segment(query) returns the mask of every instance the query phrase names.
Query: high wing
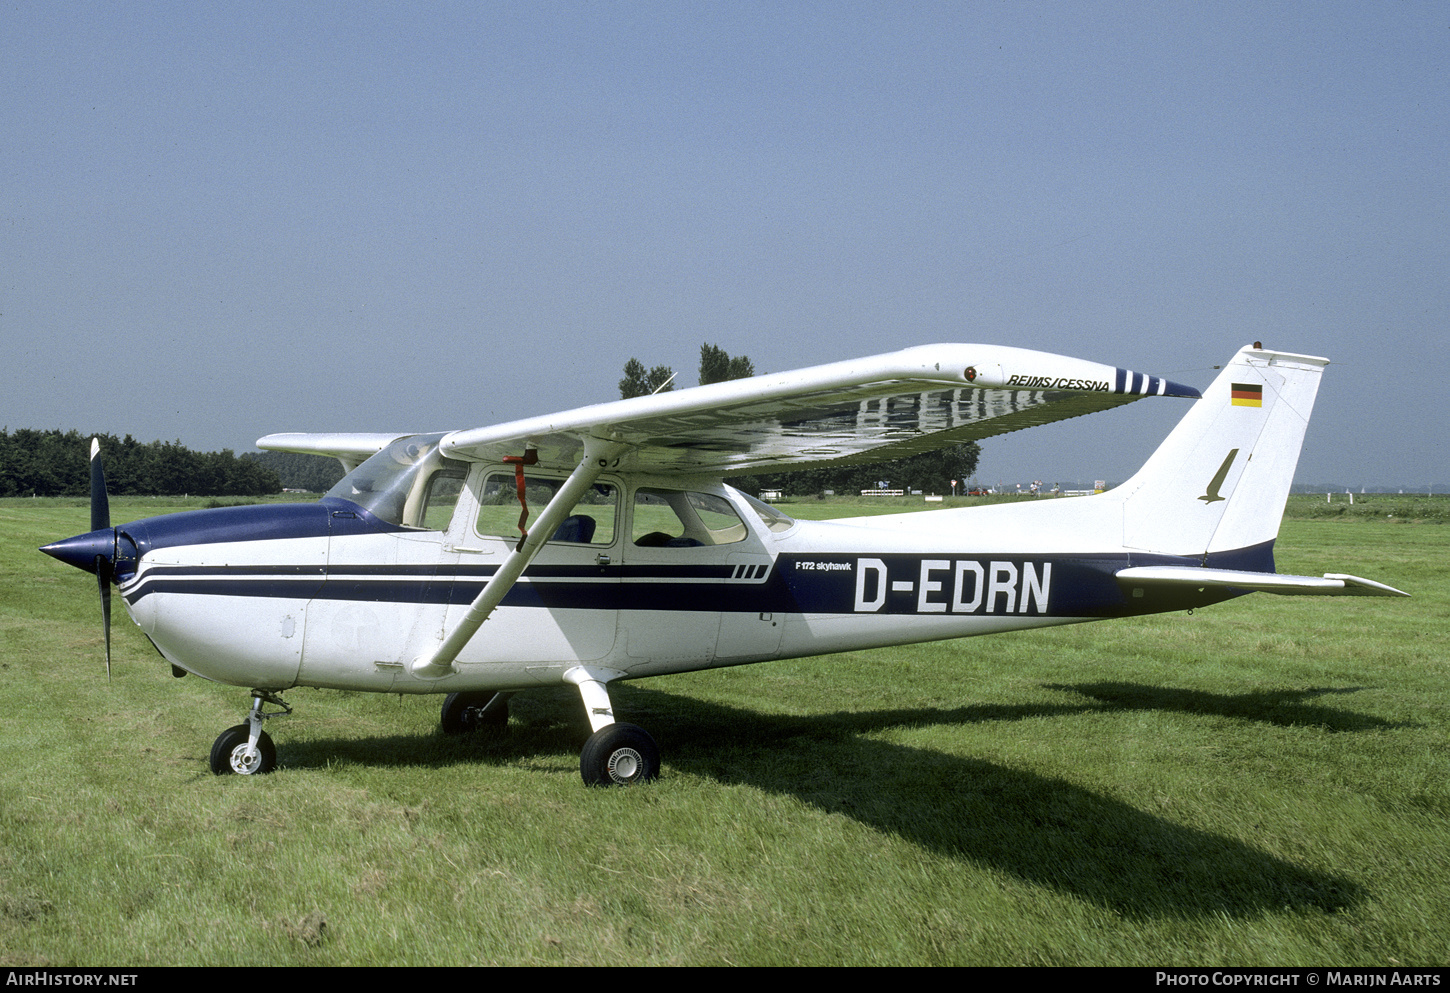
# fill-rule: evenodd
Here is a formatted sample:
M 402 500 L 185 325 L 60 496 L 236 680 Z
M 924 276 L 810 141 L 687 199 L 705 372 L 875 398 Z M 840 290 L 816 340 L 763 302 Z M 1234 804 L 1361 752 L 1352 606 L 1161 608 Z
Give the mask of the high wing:
M 1153 395 L 1199 398 L 1199 390 L 1124 369 L 1042 352 L 992 345 L 942 344 L 915 347 L 893 353 L 624 400 L 448 434 L 440 445 L 446 456 L 473 461 L 490 461 L 536 448 L 540 464 L 568 467 L 578 463 L 585 437 L 629 445 L 620 459 L 620 470 L 665 474 L 747 475 L 818 464 L 883 461 L 1111 408 Z
M 398 439 L 409 436 L 412 432 L 396 434 L 374 433 L 280 433 L 268 435 L 257 441 L 257 447 L 261 450 L 323 455 L 338 459 L 345 470 L 349 472 L 367 459 Z

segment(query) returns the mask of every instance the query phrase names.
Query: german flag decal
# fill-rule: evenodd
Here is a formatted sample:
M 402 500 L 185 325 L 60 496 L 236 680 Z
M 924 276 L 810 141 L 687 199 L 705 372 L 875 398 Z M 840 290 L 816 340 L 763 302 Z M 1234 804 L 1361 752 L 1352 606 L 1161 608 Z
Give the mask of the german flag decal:
M 1232 383 L 1231 404 L 1237 406 L 1262 407 L 1262 385 L 1248 384 Z

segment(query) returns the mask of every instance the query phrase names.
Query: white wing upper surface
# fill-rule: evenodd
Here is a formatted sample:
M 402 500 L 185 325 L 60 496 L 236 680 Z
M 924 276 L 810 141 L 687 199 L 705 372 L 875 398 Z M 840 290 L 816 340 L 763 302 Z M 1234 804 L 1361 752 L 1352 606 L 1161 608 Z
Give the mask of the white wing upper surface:
M 620 462 L 620 470 L 670 474 L 744 475 L 832 462 L 871 462 L 891 459 L 1103 410 L 1153 395 L 1199 397 L 1193 388 L 1119 368 L 1047 353 L 994 345 L 944 344 L 915 347 L 894 353 L 596 405 L 445 435 L 440 448 L 451 458 L 488 462 L 536 448 L 540 464 L 567 467 L 577 464 L 585 436 L 624 442 L 631 446 Z M 342 457 L 333 438 L 367 439 L 374 452 L 398 436 L 271 436 L 260 440 L 259 447 L 311 451 Z M 310 438 L 325 440 L 299 448 Z

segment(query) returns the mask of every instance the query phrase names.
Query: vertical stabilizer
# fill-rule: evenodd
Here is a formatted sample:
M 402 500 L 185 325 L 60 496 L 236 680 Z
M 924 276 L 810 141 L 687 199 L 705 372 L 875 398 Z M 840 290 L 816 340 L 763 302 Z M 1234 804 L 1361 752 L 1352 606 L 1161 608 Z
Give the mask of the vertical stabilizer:
M 1212 553 L 1250 552 L 1241 566 L 1272 570 L 1271 546 L 1278 529 L 1326 359 L 1247 347 L 1240 351 L 1138 473 L 1115 491 L 1123 505 L 1124 545 L 1130 549 L 1177 555 L 1206 556 Z

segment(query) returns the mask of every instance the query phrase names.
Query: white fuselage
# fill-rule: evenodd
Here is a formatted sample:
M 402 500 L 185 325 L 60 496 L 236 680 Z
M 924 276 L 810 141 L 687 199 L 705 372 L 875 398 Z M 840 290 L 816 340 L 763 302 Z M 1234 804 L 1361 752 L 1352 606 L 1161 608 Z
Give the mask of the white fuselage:
M 580 664 L 602 667 L 628 678 L 1061 624 L 1167 607 L 1131 602 L 1112 575 L 1130 562 L 1128 550 L 1111 542 L 1114 501 L 1090 498 L 824 522 L 768 523 L 735 489 L 702 480 L 688 489 L 728 501 L 744 526 L 718 532 L 730 540 L 672 548 L 636 544 L 629 500 L 621 501 L 611 539 L 593 543 L 550 540 L 442 678 L 418 678 L 409 663 L 434 651 L 512 547 L 514 540 L 478 533 L 478 482 L 487 470 L 476 469 L 445 530 L 368 528 L 334 506 L 329 534 L 157 545 L 119 587 L 134 620 L 170 662 L 205 678 L 274 691 L 297 685 L 387 692 L 430 693 L 558 685 L 565 671 Z M 663 480 L 608 480 L 622 496 Z

